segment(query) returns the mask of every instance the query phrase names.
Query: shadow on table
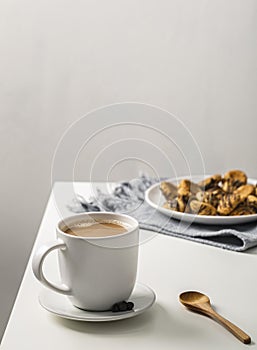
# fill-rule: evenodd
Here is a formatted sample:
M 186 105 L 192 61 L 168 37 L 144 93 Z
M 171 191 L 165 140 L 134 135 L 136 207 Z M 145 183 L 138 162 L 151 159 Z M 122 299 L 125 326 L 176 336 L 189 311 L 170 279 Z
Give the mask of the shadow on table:
M 104 322 L 101 323 L 97 322 L 86 322 L 70 320 L 51 315 L 58 324 L 71 330 L 77 332 L 82 332 L 88 334 L 93 334 L 120 338 L 129 334 L 133 334 L 133 337 L 139 337 L 143 335 L 145 337 L 159 337 L 171 339 L 178 338 L 188 338 L 193 339 L 199 337 L 201 333 L 201 329 L 193 324 L 190 320 L 188 322 L 183 319 L 178 317 L 178 313 L 175 309 L 173 314 L 169 313 L 161 304 L 156 303 L 152 308 L 144 313 L 133 318 L 118 321 Z

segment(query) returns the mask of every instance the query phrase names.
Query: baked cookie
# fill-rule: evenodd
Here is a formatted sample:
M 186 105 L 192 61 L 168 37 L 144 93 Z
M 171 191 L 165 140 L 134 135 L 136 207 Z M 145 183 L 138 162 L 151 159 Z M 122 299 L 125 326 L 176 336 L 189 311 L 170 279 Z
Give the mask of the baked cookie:
M 222 178 L 220 174 L 216 174 L 203 180 L 199 182 L 198 181 L 198 185 L 202 190 L 206 190 L 212 187 L 213 187 L 217 186 L 222 179 Z
M 257 213 L 257 197 L 253 195 L 249 195 L 247 198 L 247 205 L 255 212 L 253 213 Z
M 223 196 L 219 202 L 217 209 L 218 214 L 221 215 L 228 215 L 241 203 L 254 191 L 254 186 L 252 185 L 243 185 L 238 188 L 232 193 L 228 193 Z
M 246 205 L 239 205 L 238 207 L 233 210 L 230 214 L 232 216 L 247 215 L 251 215 L 256 213 L 252 208 Z
M 179 212 L 184 212 L 186 208 L 188 202 L 188 198 L 187 196 L 179 195 L 177 198 L 177 208 Z
M 211 205 L 210 204 L 201 202 L 196 199 L 192 199 L 194 200 L 190 200 L 189 205 L 189 206 L 191 213 L 201 215 L 216 215 L 216 209 Z
M 222 188 L 225 192 L 232 193 L 234 190 L 247 183 L 247 178 L 246 174 L 242 171 L 238 170 L 231 170 L 224 175 L 223 179 L 222 183 L 223 182 Z
M 171 202 L 173 201 L 168 201 L 163 204 L 163 208 L 165 208 L 171 210 L 178 211 L 176 203 L 175 205 Z
M 201 191 L 196 194 L 196 197 L 199 201 L 210 204 L 216 208 L 217 208 L 218 205 L 224 193 L 224 192 L 219 186 L 215 186 L 215 187 L 210 188 L 206 191 Z
M 161 182 L 160 187 L 162 193 L 167 201 L 170 200 L 171 200 L 177 197 L 177 193 L 178 191 L 177 186 L 169 182 Z
M 189 197 L 190 195 L 190 181 L 186 179 L 182 180 L 181 180 L 178 186 L 178 196 L 182 196 L 187 197 L 185 196 Z

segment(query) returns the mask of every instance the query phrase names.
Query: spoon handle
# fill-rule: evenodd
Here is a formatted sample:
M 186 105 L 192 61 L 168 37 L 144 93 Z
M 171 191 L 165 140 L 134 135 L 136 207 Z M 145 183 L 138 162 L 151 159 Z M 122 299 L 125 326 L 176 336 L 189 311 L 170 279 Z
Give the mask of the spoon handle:
M 245 344 L 247 344 L 251 343 L 251 339 L 249 335 L 248 335 L 242 330 L 234 324 L 217 313 L 212 309 L 212 310 L 210 313 L 209 311 L 209 315 L 220 323 L 225 327 L 235 336 L 241 341 Z

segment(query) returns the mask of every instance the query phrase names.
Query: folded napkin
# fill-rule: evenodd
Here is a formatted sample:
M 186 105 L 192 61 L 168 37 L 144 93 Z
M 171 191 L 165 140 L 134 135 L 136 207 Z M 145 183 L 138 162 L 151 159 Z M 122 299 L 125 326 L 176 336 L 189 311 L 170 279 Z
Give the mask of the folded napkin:
M 143 175 L 138 178 L 132 180 L 128 182 L 122 182 L 115 187 L 112 193 L 106 193 L 98 189 L 97 194 L 94 198 L 90 198 L 90 201 L 86 201 L 82 196 L 78 195 L 68 207 L 72 211 L 77 213 L 88 211 L 97 211 L 101 210 L 127 214 L 135 218 L 139 222 L 140 228 L 153 231 L 202 243 L 226 249 L 237 251 L 244 251 L 254 246 L 257 246 L 257 226 L 255 222 L 244 224 L 227 226 L 215 225 L 207 225 L 183 222 L 170 218 L 148 205 L 144 199 L 144 194 L 147 189 L 158 180 Z

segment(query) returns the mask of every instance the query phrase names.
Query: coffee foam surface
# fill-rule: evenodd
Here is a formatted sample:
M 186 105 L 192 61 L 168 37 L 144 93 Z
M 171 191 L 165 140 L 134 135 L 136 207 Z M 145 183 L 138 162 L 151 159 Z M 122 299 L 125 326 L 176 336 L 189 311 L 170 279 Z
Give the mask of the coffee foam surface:
M 88 227 L 92 226 L 96 224 L 115 224 L 125 228 L 128 229 L 131 227 L 129 224 L 122 222 L 121 221 L 112 219 L 113 220 L 102 220 L 86 221 L 78 222 L 73 224 L 67 225 L 62 229 L 62 231 L 66 231 L 68 229 L 75 228 L 73 229 L 79 228 Z

